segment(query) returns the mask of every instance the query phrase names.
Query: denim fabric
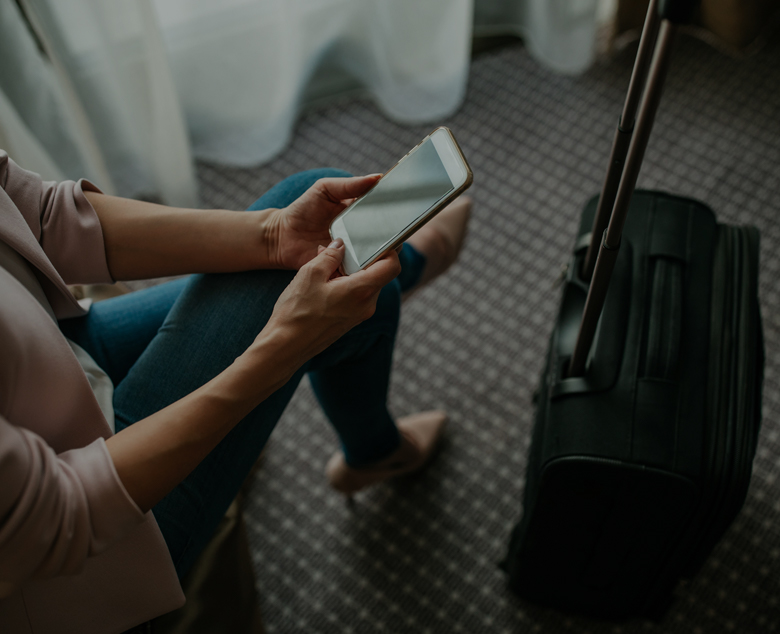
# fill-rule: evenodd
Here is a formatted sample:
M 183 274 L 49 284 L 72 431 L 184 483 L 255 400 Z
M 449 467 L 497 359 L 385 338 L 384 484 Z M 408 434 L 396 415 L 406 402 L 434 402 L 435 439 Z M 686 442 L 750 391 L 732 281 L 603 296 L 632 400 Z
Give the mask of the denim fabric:
M 292 271 L 265 270 L 226 274 L 197 275 L 95 304 L 87 316 L 60 322 L 63 333 L 84 348 L 115 382 L 114 404 L 117 432 L 194 391 L 229 366 L 252 342 L 269 318 L 276 300 L 295 275 Z M 271 395 L 234 428 L 188 477 L 152 509 L 168 546 L 179 576 L 185 575 L 203 549 L 258 456 L 305 372 L 309 372 L 316 396 L 339 435 L 348 463 L 357 465 L 373 462 L 392 452 L 399 444 L 398 430 L 385 406 L 401 293 L 418 280 L 426 258 L 407 246 L 402 250 L 403 284 L 397 279 L 381 290 L 375 315 L 352 330 L 319 355 L 305 364 L 288 383 Z M 261 197 L 250 209 L 284 207 L 303 193 L 317 178 L 348 175 L 343 171 L 323 169 L 303 172 L 287 178 Z

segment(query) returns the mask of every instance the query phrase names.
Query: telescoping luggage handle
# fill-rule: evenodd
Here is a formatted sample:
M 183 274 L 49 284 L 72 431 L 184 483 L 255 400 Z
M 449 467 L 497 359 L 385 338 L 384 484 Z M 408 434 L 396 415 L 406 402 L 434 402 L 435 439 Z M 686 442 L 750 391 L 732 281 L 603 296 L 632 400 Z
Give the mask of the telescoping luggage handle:
M 591 280 L 582 320 L 567 374 L 569 376 L 582 376 L 586 368 L 586 363 L 606 296 L 611 276 L 620 246 L 621 237 L 631 197 L 634 191 L 665 80 L 677 25 L 689 22 L 699 0 L 650 0 L 647 14 L 622 114 L 617 126 L 605 179 L 599 200 L 589 245 L 580 274 L 583 280 Z

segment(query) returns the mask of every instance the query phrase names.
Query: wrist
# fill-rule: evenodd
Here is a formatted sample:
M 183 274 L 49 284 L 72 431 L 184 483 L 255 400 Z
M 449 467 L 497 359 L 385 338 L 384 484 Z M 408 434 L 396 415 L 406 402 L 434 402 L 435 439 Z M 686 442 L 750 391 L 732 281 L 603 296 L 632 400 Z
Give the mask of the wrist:
M 256 268 L 274 269 L 283 268 L 280 261 L 279 255 L 280 251 L 281 217 L 281 209 L 265 209 L 250 213 L 256 214 L 256 239 L 257 247 L 256 251 L 260 260 L 257 264 Z
M 265 326 L 242 356 L 251 365 L 267 363 L 267 360 L 272 360 L 274 374 L 278 376 L 282 384 L 288 380 L 308 359 L 300 344 L 300 336 L 296 336 L 293 328 L 286 325 L 277 325 L 270 323 Z

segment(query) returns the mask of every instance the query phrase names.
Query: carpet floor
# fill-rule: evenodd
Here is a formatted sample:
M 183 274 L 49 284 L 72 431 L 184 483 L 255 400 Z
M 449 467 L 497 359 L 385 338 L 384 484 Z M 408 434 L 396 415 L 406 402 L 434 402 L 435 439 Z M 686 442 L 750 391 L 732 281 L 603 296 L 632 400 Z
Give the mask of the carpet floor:
M 525 466 L 534 411 L 532 401 L 559 298 L 555 282 L 568 258 L 582 206 L 599 188 L 633 62 L 635 46 L 577 77 L 558 76 L 540 67 L 520 45 L 481 54 L 473 63 L 465 103 L 455 115 L 440 122 L 453 130 L 474 170 L 474 215 L 469 237 L 458 265 L 403 307 L 389 404 L 395 415 L 444 407 L 452 418 L 438 459 L 423 473 L 358 494 L 352 507 L 328 488 L 322 470 L 338 443 L 304 380 L 273 436 L 251 490 L 247 518 L 267 631 L 347 634 L 367 632 L 720 633 L 756 634 L 780 630 L 780 145 L 780 43 L 770 44 L 750 59 L 734 60 L 693 39 L 680 39 L 639 184 L 701 199 L 713 208 L 721 221 L 756 224 L 762 235 L 760 289 L 767 351 L 762 430 L 746 505 L 699 575 L 679 587 L 676 601 L 662 622 L 603 623 L 535 607 L 512 596 L 497 564 L 504 556 L 510 530 L 521 514 Z M 303 169 L 332 165 L 359 174 L 384 171 L 434 127 L 392 124 L 369 100 L 349 100 L 311 110 L 300 119 L 289 147 L 269 164 L 249 170 L 202 164 L 198 168 L 204 206 L 240 209 L 284 177 Z

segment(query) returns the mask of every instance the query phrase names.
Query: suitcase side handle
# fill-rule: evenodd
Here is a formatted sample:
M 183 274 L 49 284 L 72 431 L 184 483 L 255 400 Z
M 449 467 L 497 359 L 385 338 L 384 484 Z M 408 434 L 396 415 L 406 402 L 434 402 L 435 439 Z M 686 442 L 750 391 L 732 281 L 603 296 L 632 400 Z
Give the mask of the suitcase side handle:
M 651 0 L 649 7 L 624 109 L 624 113 L 617 130 L 607 174 L 595 219 L 591 240 L 581 273 L 586 281 L 593 270 L 580 329 L 567 373 L 568 376 L 582 376 L 586 369 L 586 364 L 608 288 L 629 206 L 644 156 L 668 69 L 677 24 L 690 18 L 698 2 L 694 0 Z M 644 88 L 635 123 L 625 121 Z M 652 52 L 652 60 L 647 68 L 647 58 Z M 631 138 L 627 144 L 626 132 Z

